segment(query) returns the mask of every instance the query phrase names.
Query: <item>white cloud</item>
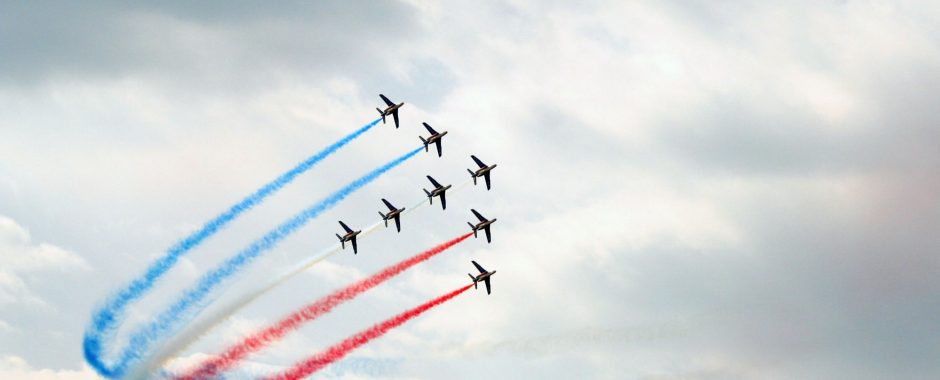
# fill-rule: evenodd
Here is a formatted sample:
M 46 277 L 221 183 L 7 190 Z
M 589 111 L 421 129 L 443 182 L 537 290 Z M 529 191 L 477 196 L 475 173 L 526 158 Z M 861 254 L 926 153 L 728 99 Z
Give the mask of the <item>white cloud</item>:
M 86 271 L 91 269 L 88 265 L 80 256 L 59 247 L 46 243 L 33 243 L 29 232 L 10 218 L 0 215 L 0 307 L 15 303 L 32 304 L 46 304 L 43 300 L 32 292 L 24 277 L 34 274 L 41 273 L 71 271 Z
M 23 358 L 16 356 L 5 356 L 0 358 L 0 378 L 6 379 L 25 380 L 96 380 L 100 378 L 90 367 L 86 366 L 79 370 L 57 370 L 33 368 Z

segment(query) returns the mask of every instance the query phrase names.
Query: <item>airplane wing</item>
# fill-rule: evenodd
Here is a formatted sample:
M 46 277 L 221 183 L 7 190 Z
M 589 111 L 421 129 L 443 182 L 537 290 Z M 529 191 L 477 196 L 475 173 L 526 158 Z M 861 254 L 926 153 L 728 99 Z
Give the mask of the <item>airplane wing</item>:
M 438 132 L 434 130 L 431 126 L 426 123 L 423 123 L 423 124 L 426 128 L 431 134 L 431 135 L 435 135 L 439 133 Z
M 472 155 L 471 156 L 471 157 L 480 168 L 483 168 L 487 166 L 479 159 L 476 156 Z
M 353 232 L 346 224 L 341 221 L 339 221 L 339 223 L 344 229 L 347 233 Z
M 392 114 L 395 124 L 396 129 L 400 128 L 399 127 L 399 122 L 398 111 L 397 109 L 393 111 Z
M 439 196 L 442 205 L 442 209 L 446 209 L 446 203 L 445 192 L 441 192 Z
M 490 173 L 489 171 L 485 173 L 484 172 L 484 177 L 487 189 L 488 190 L 490 190 Z
M 354 235 L 351 239 L 352 246 L 354 251 L 354 254 L 357 254 L 357 241 L 355 236 Z
M 400 215 L 396 215 L 394 219 L 395 221 L 397 231 L 400 232 L 401 228 L 400 227 Z
M 484 280 L 488 295 L 492 293 L 491 292 L 490 278 L 488 277 Z
M 388 207 L 390 211 L 395 211 L 396 209 L 390 202 L 385 199 L 382 199 L 382 202 Z
M 471 209 L 471 212 L 480 220 L 478 221 L 484 222 L 488 220 L 484 217 L 474 209 Z
M 432 184 L 437 188 L 442 187 L 437 181 L 430 176 L 428 175 L 427 177 Z
M 437 149 L 439 156 L 440 158 L 442 155 L 442 143 L 440 139 L 439 139 L 435 141 Z
M 480 273 L 486 273 L 487 271 L 480 265 L 476 262 L 475 261 L 471 261 L 474 266 L 478 269 Z
M 490 226 L 487 226 L 484 228 L 488 244 L 489 243 L 491 242 L 491 237 Z
M 387 106 L 391 106 L 396 105 L 391 101 L 387 98 L 387 97 L 382 94 L 380 94 L 380 96 L 382 99 L 387 105 Z

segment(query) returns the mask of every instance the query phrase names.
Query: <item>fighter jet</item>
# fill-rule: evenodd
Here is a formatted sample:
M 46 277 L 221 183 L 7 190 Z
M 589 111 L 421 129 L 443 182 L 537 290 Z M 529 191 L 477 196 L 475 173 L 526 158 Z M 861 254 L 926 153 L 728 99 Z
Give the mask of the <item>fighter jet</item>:
M 423 189 L 427 195 L 431 204 L 433 204 L 433 197 L 437 196 L 440 198 L 442 209 L 446 209 L 446 202 L 445 193 L 452 185 L 443 186 L 430 176 L 426 176 L 435 188 L 431 191 Z
M 400 217 L 401 213 L 406 209 L 404 208 L 398 209 L 390 203 L 390 202 L 383 198 L 382 201 L 390 210 L 387 214 L 383 214 L 379 212 L 380 215 L 383 219 L 387 228 L 388 226 L 388 220 L 394 219 L 395 224 L 398 232 L 400 232 Z
M 475 171 L 467 169 L 471 176 L 475 186 L 477 183 L 477 177 L 483 176 L 486 184 L 487 190 L 490 190 L 490 171 L 496 167 L 497 165 L 488 166 L 475 156 L 471 154 L 471 157 L 476 163 L 479 167 L 479 169 Z
M 449 132 L 445 131 L 441 133 L 436 132 L 431 126 L 426 123 L 422 123 L 424 125 L 431 135 L 426 139 L 420 136 L 419 137 L 423 143 L 427 153 L 429 144 L 433 143 L 436 144 L 437 150 L 440 158 L 442 155 L 441 138 Z
M 475 261 L 471 261 L 474 266 L 478 269 L 480 273 L 476 276 L 468 273 L 468 276 L 473 280 L 474 288 L 477 289 L 477 283 L 481 281 L 485 283 L 487 294 L 491 294 L 490 277 L 497 272 L 495 271 L 488 272 Z
M 474 209 L 471 209 L 471 212 L 478 218 L 479 222 L 475 225 L 469 222 L 467 223 L 473 231 L 475 239 L 477 236 L 477 232 L 482 229 L 486 233 L 487 242 L 490 243 L 491 241 L 490 225 L 498 219 L 489 220 L 484 217 Z
M 354 231 L 347 226 L 346 224 L 341 221 L 338 222 L 346 232 L 346 234 L 342 236 L 336 233 L 336 237 L 340 240 L 343 249 L 345 249 L 345 242 L 351 241 L 352 246 L 355 254 L 357 254 L 357 248 L 356 237 L 362 230 Z
M 382 94 L 378 94 L 386 104 L 388 106 L 383 110 L 377 107 L 376 109 L 382 117 L 383 124 L 385 124 L 387 115 L 392 115 L 394 119 L 396 129 L 400 128 L 399 127 L 398 109 L 405 104 L 403 102 L 397 105 L 391 101 L 385 96 Z

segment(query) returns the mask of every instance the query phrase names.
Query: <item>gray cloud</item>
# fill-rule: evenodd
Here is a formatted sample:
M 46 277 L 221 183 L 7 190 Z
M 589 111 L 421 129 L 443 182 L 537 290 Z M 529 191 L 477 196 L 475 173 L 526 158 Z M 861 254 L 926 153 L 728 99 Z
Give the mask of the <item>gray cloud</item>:
M 0 46 L 9 55 L 0 66 L 2 81 L 10 85 L 24 85 L 37 82 L 87 80 L 108 80 L 143 77 L 158 81 L 174 83 L 195 91 L 222 87 L 229 90 L 257 86 L 283 79 L 283 75 L 321 80 L 332 77 L 345 77 L 351 73 L 365 74 L 377 82 L 389 73 L 382 63 L 408 41 L 415 38 L 419 27 L 413 7 L 397 2 L 384 1 L 370 4 L 349 5 L 294 2 L 274 6 L 246 3 L 226 3 L 224 7 L 175 3 L 163 3 L 156 5 L 124 3 L 13 5 L 2 16 L 3 31 Z

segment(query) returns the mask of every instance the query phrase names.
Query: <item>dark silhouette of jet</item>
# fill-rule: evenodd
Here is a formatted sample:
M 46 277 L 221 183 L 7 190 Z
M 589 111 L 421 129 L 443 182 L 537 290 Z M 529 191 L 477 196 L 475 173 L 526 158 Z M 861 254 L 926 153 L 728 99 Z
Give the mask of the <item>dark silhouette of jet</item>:
M 383 110 L 377 107 L 376 109 L 382 117 L 383 124 L 385 124 L 387 115 L 391 115 L 393 116 L 396 129 L 400 128 L 399 127 L 398 109 L 406 103 L 403 102 L 397 105 L 382 94 L 378 94 L 386 104 L 386 108 Z
M 356 237 L 362 230 L 354 231 L 341 221 L 339 223 L 345 231 L 345 235 L 341 236 L 337 233 L 336 236 L 340 241 L 344 250 L 345 248 L 345 242 L 350 241 L 352 245 L 355 254 L 357 254 L 357 246 Z
M 435 187 L 432 191 L 428 191 L 427 189 L 423 189 L 427 195 L 431 204 L 433 204 L 433 197 L 437 196 L 440 198 L 442 209 L 446 209 L 446 202 L 445 193 L 452 185 L 443 186 L 436 181 L 435 179 L 428 175 L 427 177 L 429 180 Z
M 497 165 L 488 166 L 481 161 L 480 159 L 473 155 L 470 156 L 480 168 L 475 171 L 471 170 L 472 169 L 467 169 L 471 176 L 475 186 L 477 183 L 477 178 L 482 176 L 484 179 L 486 184 L 487 190 L 490 190 L 490 173 Z
M 471 208 L 471 212 L 478 218 L 479 222 L 475 225 L 469 222 L 468 221 L 468 225 L 472 228 L 475 239 L 477 236 L 477 232 L 482 229 L 485 233 L 488 243 L 492 242 L 491 241 L 490 225 L 496 221 L 497 219 L 488 220 L 475 210 Z
M 440 157 L 442 156 L 442 152 L 441 141 L 442 137 L 448 133 L 447 131 L 440 133 L 436 132 L 431 126 L 426 123 L 422 123 L 429 132 L 432 135 L 426 139 L 420 136 L 419 137 L 423 143 L 427 153 L 429 144 L 436 143 L 437 151 Z
M 383 214 L 379 212 L 380 216 L 384 219 L 385 227 L 388 227 L 388 222 L 390 219 L 394 219 L 397 231 L 400 232 L 400 217 L 401 213 L 406 209 L 404 208 L 398 209 L 390 203 L 390 202 L 383 198 L 382 201 L 388 208 L 389 210 L 388 214 Z
M 490 277 L 497 272 L 495 271 L 488 272 L 480 265 L 476 261 L 471 261 L 473 265 L 477 268 L 480 273 L 476 276 L 468 273 L 468 276 L 473 280 L 474 288 L 477 289 L 477 283 L 481 281 L 485 283 L 487 294 L 491 294 Z

